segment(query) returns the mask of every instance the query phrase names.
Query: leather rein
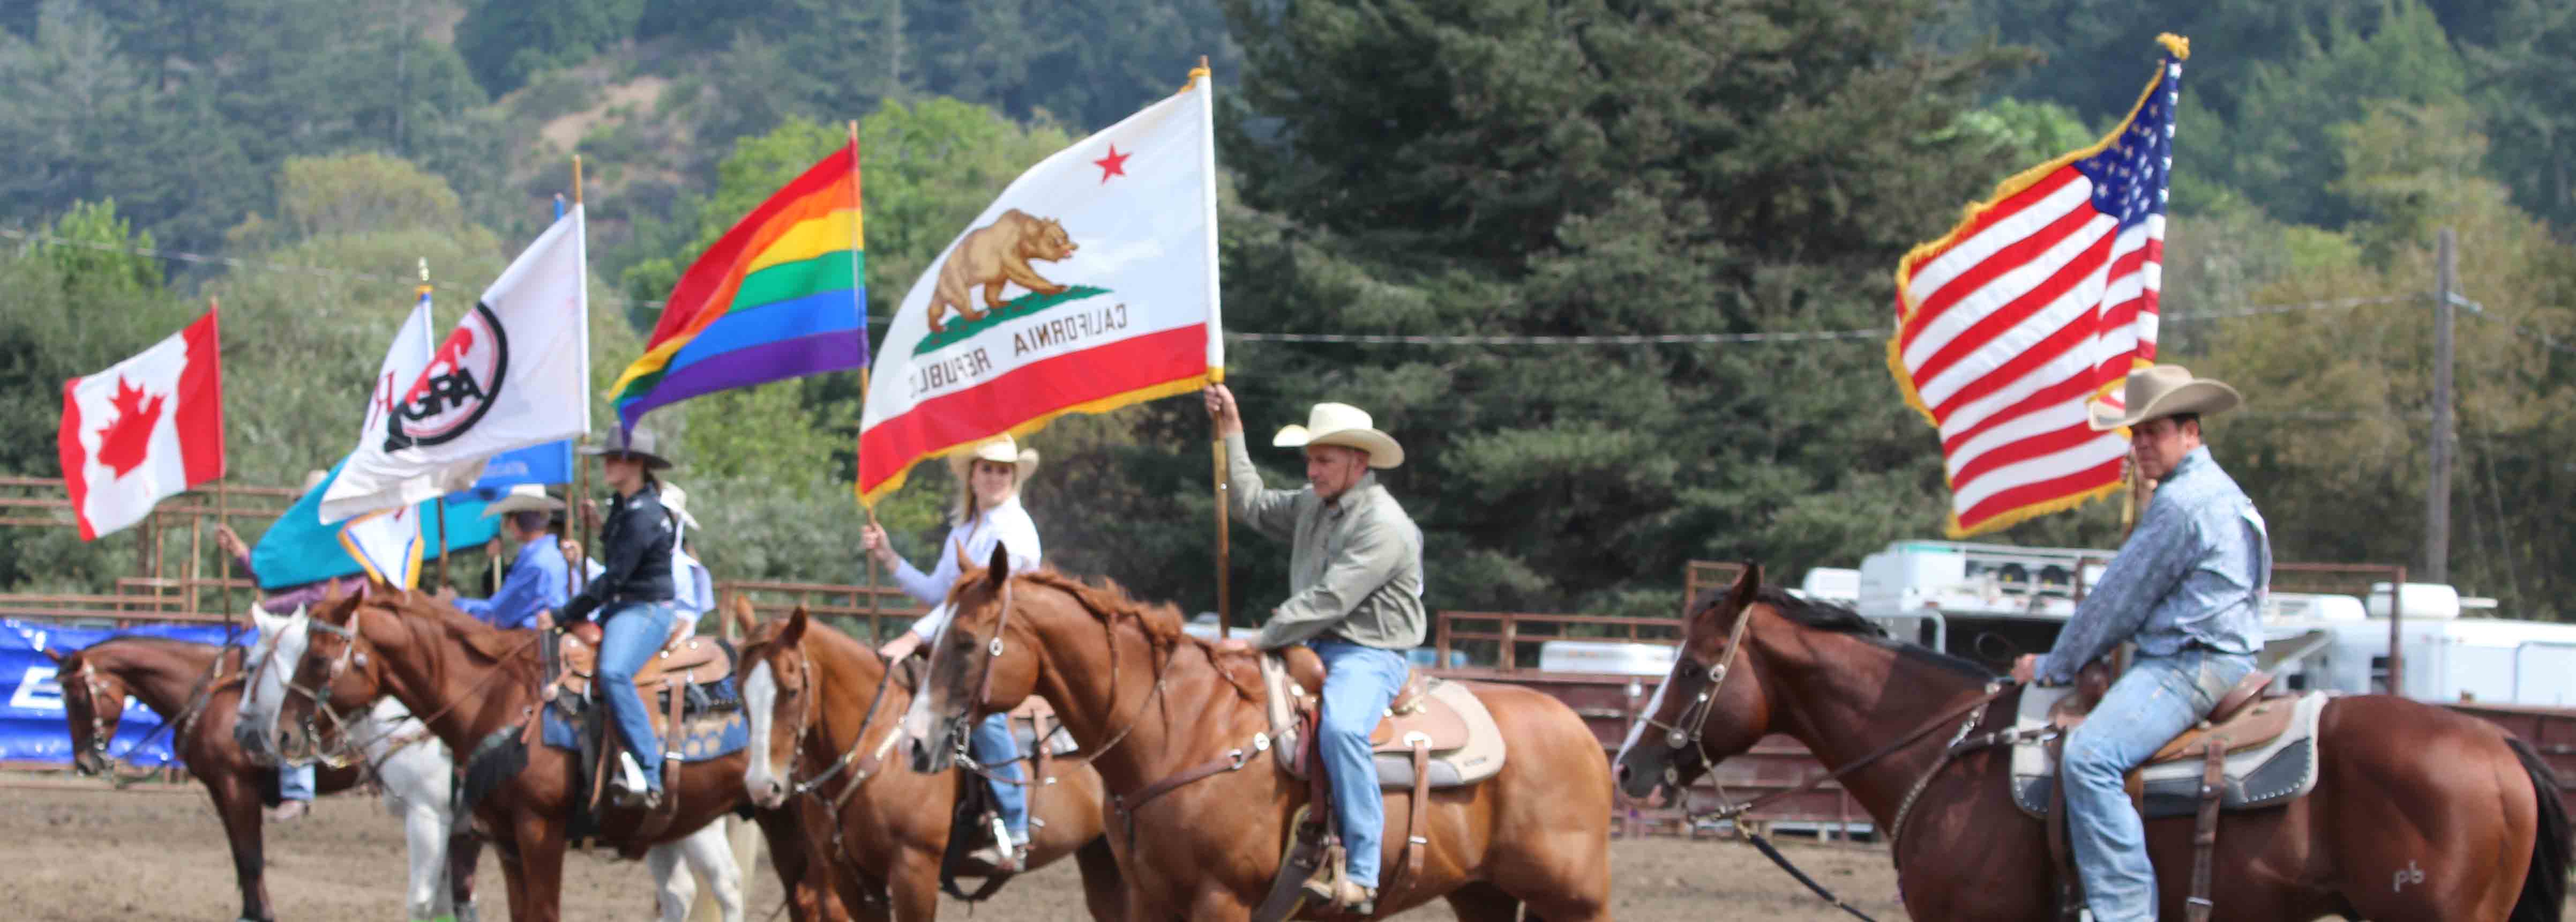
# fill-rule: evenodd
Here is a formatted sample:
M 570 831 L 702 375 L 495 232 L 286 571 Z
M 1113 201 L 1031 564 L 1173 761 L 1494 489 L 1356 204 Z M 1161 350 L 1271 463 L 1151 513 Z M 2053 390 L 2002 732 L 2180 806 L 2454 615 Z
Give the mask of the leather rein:
M 1899 836 L 1909 812 L 1932 780 L 1960 754 L 2004 742 L 2009 730 L 1970 739 L 1990 704 L 2020 687 L 2021 683 L 1996 678 L 1975 698 L 1923 724 L 1895 740 L 1825 774 L 1809 778 L 1797 786 L 1736 803 L 1712 777 L 1720 805 L 1714 810 L 1702 812 L 1682 809 L 1686 825 L 1719 820 L 1733 821 L 1766 804 L 1811 792 L 1913 745 L 1954 721 L 1962 721 L 1937 760 L 1917 778 L 1887 828 L 1887 842 L 1892 862 L 1897 860 Z M 1647 718 L 1646 725 L 1665 732 L 1668 749 L 1695 751 L 1705 772 L 1720 762 L 1707 750 L 1703 732 L 1753 616 L 1749 607 L 1737 617 L 1720 662 L 1705 668 L 1706 682 L 1674 724 Z M 1877 921 L 1843 900 L 1800 869 L 1762 835 L 1740 821 L 1735 827 L 1756 849 L 1822 899 L 1864 922 Z M 1664 782 L 1675 790 L 1677 799 L 1686 799 L 1677 764 L 1666 764 Z M 1699 678 L 1699 674 L 1677 670 L 1676 678 Z M 1684 670 L 1698 665 L 1684 658 Z
M 356 656 L 360 621 L 367 608 L 364 604 L 353 607 L 349 625 L 333 625 L 317 618 L 308 620 L 308 628 L 344 638 L 345 643 L 316 688 L 310 688 L 294 683 L 291 676 L 285 684 L 288 695 L 304 695 L 315 704 L 303 723 L 307 740 L 319 740 L 315 728 L 317 716 L 327 716 L 335 730 L 340 731 L 341 745 L 324 752 L 318 748 L 313 757 L 337 768 L 363 759 L 354 759 L 348 754 L 363 751 L 364 746 L 394 735 L 391 726 L 376 738 L 362 741 L 353 739 L 347 730 L 351 722 L 329 708 L 332 687 L 346 672 Z M 468 702 L 481 700 L 483 690 L 497 679 L 507 677 L 501 667 L 534 648 L 545 636 L 540 629 L 524 642 L 504 652 L 485 671 L 484 677 L 431 715 L 420 718 L 424 728 Z M 534 707 L 522 708 L 531 719 Z

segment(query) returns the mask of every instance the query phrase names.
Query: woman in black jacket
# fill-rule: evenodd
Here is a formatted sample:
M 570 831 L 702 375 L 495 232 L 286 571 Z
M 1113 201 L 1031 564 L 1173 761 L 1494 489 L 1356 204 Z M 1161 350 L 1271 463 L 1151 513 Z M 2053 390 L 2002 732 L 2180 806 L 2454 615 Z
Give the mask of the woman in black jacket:
M 620 805 L 656 809 L 662 800 L 662 746 L 651 726 L 648 709 L 633 684 L 634 674 L 671 638 L 676 616 L 671 565 L 676 531 L 659 498 L 659 484 L 652 472 L 670 467 L 669 462 L 654 452 L 654 436 L 639 430 L 624 438 L 613 431 L 606 447 L 583 450 L 599 458 L 602 479 L 614 492 L 598 538 L 604 569 L 565 606 L 566 623 L 596 614 L 603 632 L 593 681 L 627 747 L 613 785 Z M 581 566 L 576 552 L 572 565 Z

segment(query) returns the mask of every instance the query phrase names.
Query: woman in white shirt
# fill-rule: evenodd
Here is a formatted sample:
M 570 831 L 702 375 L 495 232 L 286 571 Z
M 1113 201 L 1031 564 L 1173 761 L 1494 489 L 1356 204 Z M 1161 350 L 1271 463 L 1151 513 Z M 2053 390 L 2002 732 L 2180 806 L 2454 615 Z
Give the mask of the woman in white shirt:
M 950 465 L 961 485 L 959 500 L 950 517 L 952 526 L 933 569 L 926 574 L 894 553 L 880 528 L 872 524 L 863 529 L 865 547 L 908 593 L 935 607 L 902 635 L 880 648 L 888 661 L 898 661 L 937 636 L 951 614 L 946 596 L 964 570 L 988 562 L 997 545 L 1006 549 L 1013 572 L 1035 569 L 1042 558 L 1036 525 L 1020 503 L 1017 491 L 1040 462 L 1036 450 L 1021 450 L 1007 434 L 950 456 Z M 997 843 L 978 850 L 971 856 L 999 869 L 1015 870 L 1022 865 L 1029 833 L 1024 787 L 994 780 L 991 784 L 1012 842 L 1007 852 Z M 1025 778 L 1016 762 L 1019 754 L 1005 715 L 995 713 L 982 722 L 971 736 L 970 753 L 996 775 L 1016 781 Z

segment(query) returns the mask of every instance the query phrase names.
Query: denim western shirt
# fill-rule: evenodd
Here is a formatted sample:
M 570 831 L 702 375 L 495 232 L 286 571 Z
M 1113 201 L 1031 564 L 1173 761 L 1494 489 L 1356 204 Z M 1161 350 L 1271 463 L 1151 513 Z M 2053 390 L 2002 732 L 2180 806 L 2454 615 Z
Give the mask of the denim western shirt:
M 538 541 L 522 544 L 498 591 L 488 599 L 458 598 L 454 606 L 481 620 L 504 629 L 532 628 L 539 612 L 560 612 L 569 601 L 568 568 L 560 548 L 550 535 Z
M 2125 640 L 2134 640 L 2141 656 L 2168 656 L 2195 645 L 2223 653 L 2252 654 L 2263 648 L 2260 627 L 2262 601 L 2269 584 L 2271 556 L 2266 525 L 2250 499 L 2216 463 L 2205 446 L 2192 450 L 2158 486 L 2134 533 L 2109 564 L 2101 580 L 2083 600 L 2035 672 L 2042 683 L 2070 683 L 2079 669 Z

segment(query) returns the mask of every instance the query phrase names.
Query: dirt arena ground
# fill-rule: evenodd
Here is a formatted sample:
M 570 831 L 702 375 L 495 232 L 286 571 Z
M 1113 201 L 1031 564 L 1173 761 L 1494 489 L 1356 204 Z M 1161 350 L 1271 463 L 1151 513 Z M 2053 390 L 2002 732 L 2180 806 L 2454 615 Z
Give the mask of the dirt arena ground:
M 113 792 L 98 785 L 67 789 L 0 788 L 0 915 L 10 919 L 201 922 L 232 918 L 238 904 L 220 826 L 200 788 Z M 372 798 L 326 797 L 306 821 L 269 829 L 269 891 L 282 920 L 400 919 L 404 865 L 399 825 Z M 1775 922 L 1819 922 L 1848 918 L 1809 895 L 1752 850 L 1738 843 L 1654 838 L 1614 842 L 1614 916 L 1635 922 L 1749 918 Z M 652 919 L 649 877 L 641 865 L 576 854 L 567 862 L 566 919 L 578 921 Z M 1894 900 L 1894 879 L 1883 853 L 1872 847 L 1784 844 L 1796 862 L 1875 917 L 1904 919 Z M 972 912 L 975 919 L 1072 919 L 1082 902 L 1077 877 L 1069 861 L 1033 873 Z M 764 866 L 756 879 L 748 918 L 767 919 L 780 903 L 779 890 Z M 497 866 L 488 853 L 481 873 L 486 919 L 505 917 Z M 1402 918 L 1429 920 L 1453 918 L 1437 904 Z M 964 904 L 950 904 L 948 917 L 970 918 Z

